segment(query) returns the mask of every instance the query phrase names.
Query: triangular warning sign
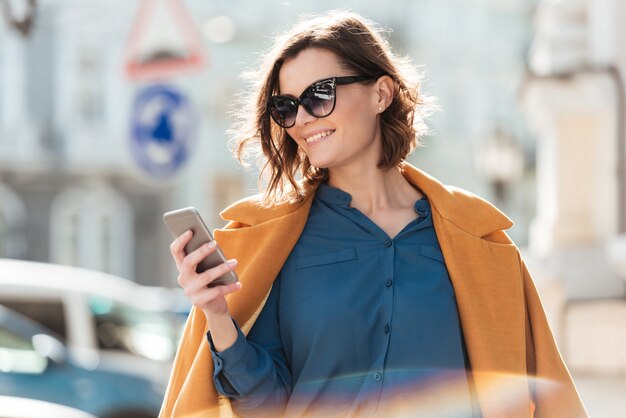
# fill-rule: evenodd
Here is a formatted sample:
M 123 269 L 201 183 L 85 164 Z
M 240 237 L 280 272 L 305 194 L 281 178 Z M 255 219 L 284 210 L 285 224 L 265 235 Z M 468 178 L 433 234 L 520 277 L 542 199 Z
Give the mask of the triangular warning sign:
M 197 70 L 203 67 L 205 59 L 205 53 L 200 33 L 196 29 L 195 23 L 186 10 L 182 0 L 142 0 L 136 16 L 127 42 L 125 56 L 125 69 L 129 78 L 136 80 L 155 80 L 168 78 L 192 70 Z

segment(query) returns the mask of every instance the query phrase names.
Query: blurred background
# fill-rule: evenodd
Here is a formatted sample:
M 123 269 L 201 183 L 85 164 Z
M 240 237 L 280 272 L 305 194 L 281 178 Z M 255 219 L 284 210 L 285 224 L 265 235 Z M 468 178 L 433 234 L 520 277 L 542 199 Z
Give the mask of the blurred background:
M 245 88 L 239 74 L 252 67 L 277 34 L 289 28 L 300 15 L 343 7 L 359 13 L 390 29 L 385 33 L 397 53 L 410 56 L 424 75 L 422 91 L 437 98 L 440 109 L 429 121 L 432 132 L 408 160 L 445 183 L 462 187 L 493 202 L 516 222 L 509 234 L 522 249 L 538 287 L 561 351 L 592 417 L 621 417 L 626 407 L 626 144 L 624 75 L 626 71 L 626 2 L 619 0 L 395 0 L 384 1 L 270 0 L 261 2 L 232 0 L 0 0 L 0 306 L 0 394 L 64 404 L 100 417 L 155 417 L 164 391 L 171 361 L 189 306 L 176 287 L 176 270 L 169 254 L 170 237 L 161 220 L 165 211 L 194 205 L 213 229 L 223 225 L 218 212 L 234 201 L 257 191 L 257 171 L 240 167 L 228 152 L 229 109 L 235 95 Z M 130 379 L 136 391 L 120 390 L 120 379 Z

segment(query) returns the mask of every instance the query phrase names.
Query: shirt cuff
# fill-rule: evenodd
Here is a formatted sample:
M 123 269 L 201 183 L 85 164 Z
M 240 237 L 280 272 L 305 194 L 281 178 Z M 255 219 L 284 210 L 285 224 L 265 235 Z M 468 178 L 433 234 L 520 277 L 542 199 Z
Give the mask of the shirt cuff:
M 234 397 L 240 396 L 240 393 L 228 379 L 223 372 L 225 367 L 227 371 L 237 367 L 238 370 L 242 366 L 245 368 L 244 360 L 249 348 L 245 336 L 235 321 L 232 320 L 237 330 L 237 338 L 235 342 L 232 346 L 221 352 L 217 352 L 213 343 L 210 331 L 207 334 L 208 343 L 209 343 L 214 366 L 213 378 L 217 391 L 225 396 Z
M 219 358 L 230 363 L 235 363 L 241 361 L 244 357 L 246 353 L 247 345 L 245 336 L 233 318 L 233 324 L 235 325 L 237 332 L 237 337 L 235 343 L 230 347 L 220 352 L 216 350 L 212 339 L 210 331 L 207 332 L 207 337 L 212 353 Z

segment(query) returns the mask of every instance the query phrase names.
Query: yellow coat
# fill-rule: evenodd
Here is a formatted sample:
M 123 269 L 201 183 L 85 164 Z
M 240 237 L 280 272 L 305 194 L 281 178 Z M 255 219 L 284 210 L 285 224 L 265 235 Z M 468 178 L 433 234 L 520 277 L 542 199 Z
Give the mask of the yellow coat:
M 427 196 L 431 205 L 434 226 L 454 289 L 477 397 L 484 417 L 524 417 L 575 418 L 587 416 L 568 371 L 557 349 L 534 284 L 516 247 L 503 231 L 512 226 L 512 222 L 488 202 L 461 189 L 445 186 L 423 172 L 405 163 L 404 177 Z M 230 223 L 224 228 L 215 232 L 216 239 L 227 256 L 239 260 L 237 271 L 244 288 L 228 297 L 229 311 L 244 332 L 248 332 L 262 308 L 274 280 L 305 226 L 315 190 L 309 190 L 303 202 L 281 205 L 271 208 L 261 208 L 254 197 L 237 202 L 222 212 L 222 217 Z M 161 412 L 160 417 L 178 417 L 234 416 L 228 398 L 217 394 L 212 381 L 213 363 L 206 337 L 207 327 L 204 315 L 200 310 L 193 308 L 188 319 L 176 357 Z

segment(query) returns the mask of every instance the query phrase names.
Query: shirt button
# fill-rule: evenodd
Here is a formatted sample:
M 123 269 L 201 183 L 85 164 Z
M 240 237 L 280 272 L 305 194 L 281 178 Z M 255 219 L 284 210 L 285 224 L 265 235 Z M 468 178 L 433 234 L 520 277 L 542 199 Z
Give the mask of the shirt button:
M 385 282 L 385 286 L 387 287 L 391 287 L 393 283 L 393 280 L 391 279 L 387 279 Z
M 387 248 L 392 246 L 392 240 L 386 240 L 384 244 L 385 248 L 386 246 Z
M 381 381 L 383 376 L 382 375 L 381 373 L 375 373 L 374 378 L 375 381 Z
M 425 200 L 421 200 L 416 203 L 416 207 L 415 208 L 418 214 L 422 217 L 427 215 L 429 211 L 429 207 L 427 201 Z
M 385 334 L 388 334 L 390 330 L 390 328 L 391 328 L 389 323 L 387 323 L 386 325 L 385 323 L 384 330 Z

